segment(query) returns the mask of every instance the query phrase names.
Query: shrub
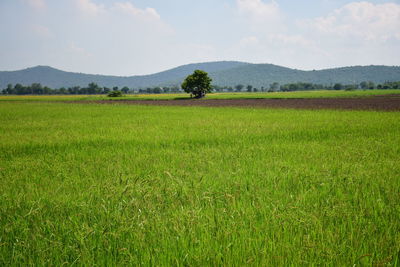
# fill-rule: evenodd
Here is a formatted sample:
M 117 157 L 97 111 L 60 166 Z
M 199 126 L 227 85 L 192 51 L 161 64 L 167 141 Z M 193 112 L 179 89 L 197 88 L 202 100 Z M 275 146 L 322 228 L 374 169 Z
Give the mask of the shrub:
M 119 97 L 123 96 L 122 92 L 118 90 L 113 90 L 115 91 L 110 91 L 112 92 L 108 93 L 108 97 Z

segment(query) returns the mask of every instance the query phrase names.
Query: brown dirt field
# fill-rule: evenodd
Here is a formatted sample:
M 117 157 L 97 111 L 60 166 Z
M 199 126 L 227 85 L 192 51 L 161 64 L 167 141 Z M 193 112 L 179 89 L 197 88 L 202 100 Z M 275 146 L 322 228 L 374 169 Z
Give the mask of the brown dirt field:
M 280 108 L 303 109 L 329 109 L 352 110 L 366 110 L 389 111 L 400 111 L 400 98 L 399 94 L 394 96 L 385 96 L 362 98 L 320 98 L 298 99 L 214 99 L 203 99 L 199 100 L 195 99 L 171 100 L 113 100 L 91 101 L 85 103 L 117 104 L 140 105 L 180 106 L 195 106 L 218 107 L 238 107 L 261 108 Z

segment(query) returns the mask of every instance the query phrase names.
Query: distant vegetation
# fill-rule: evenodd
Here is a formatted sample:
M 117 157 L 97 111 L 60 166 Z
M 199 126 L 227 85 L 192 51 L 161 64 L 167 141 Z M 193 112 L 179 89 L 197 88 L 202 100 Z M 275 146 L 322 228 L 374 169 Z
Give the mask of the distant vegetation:
M 113 91 L 112 91 L 108 93 L 108 97 L 122 97 L 123 95 L 121 91 L 117 90 Z
M 7 95 L 81 95 L 109 94 L 115 91 L 120 91 L 125 94 L 133 94 L 137 93 L 142 94 L 179 93 L 183 92 L 182 88 L 176 86 L 172 87 L 151 87 L 144 89 L 139 89 L 124 87 L 120 89 L 116 86 L 112 87 L 112 88 L 101 86 L 93 82 L 84 87 L 75 86 L 66 88 L 64 87 L 56 89 L 43 86 L 39 83 L 34 83 L 25 87 L 19 83 L 14 85 L 8 84 L 6 88 L 2 90 L 2 94 Z M 258 88 L 252 85 L 247 85 L 239 84 L 233 87 L 221 86 L 212 86 L 211 91 L 216 92 L 280 92 L 301 91 L 324 90 L 355 90 L 359 89 L 363 90 L 380 89 L 400 89 L 400 81 L 394 82 L 387 82 L 380 84 L 376 84 L 372 82 L 365 82 L 365 81 L 358 84 L 347 84 L 336 83 L 332 85 L 327 85 L 307 83 L 292 83 L 280 85 L 279 83 L 275 82 L 266 87 L 260 87 Z
M 247 90 L 247 84 L 259 90 L 263 88 L 268 90 L 271 84 L 276 83 L 281 85 L 298 83 L 313 84 L 327 86 L 332 86 L 336 83 L 347 85 L 357 85 L 364 81 L 370 81 L 376 84 L 381 84 L 400 80 L 400 67 L 382 66 L 360 66 L 311 71 L 306 71 L 287 68 L 270 64 L 252 64 L 240 62 L 226 61 L 218 62 L 192 64 L 186 65 L 165 71 L 149 75 L 124 77 L 75 73 L 58 70 L 50 67 L 40 66 L 17 71 L 4 71 L 0 72 L 0 89 L 6 88 L 8 84 L 20 84 L 24 86 L 41 83 L 44 87 L 55 88 L 73 88 L 75 87 L 84 88 L 90 83 L 95 83 L 104 87 L 110 88 L 117 87 L 122 88 L 127 87 L 131 89 L 146 91 L 149 88 L 178 88 L 187 75 L 191 74 L 194 70 L 199 69 L 206 71 L 213 80 L 213 84 L 220 88 L 233 88 L 238 85 L 244 85 L 243 90 Z

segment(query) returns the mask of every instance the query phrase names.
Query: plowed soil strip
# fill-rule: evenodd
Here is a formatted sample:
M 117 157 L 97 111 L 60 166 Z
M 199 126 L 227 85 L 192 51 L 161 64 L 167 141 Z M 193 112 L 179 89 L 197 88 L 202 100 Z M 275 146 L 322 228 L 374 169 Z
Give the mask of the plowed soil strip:
M 399 94 L 395 96 L 384 97 L 352 98 L 320 98 L 298 99 L 216 99 L 206 99 L 162 100 L 113 100 L 91 101 L 87 103 L 115 104 L 144 105 L 177 106 L 195 106 L 218 107 L 233 107 L 266 108 L 282 108 L 305 109 L 333 109 L 356 110 L 371 110 L 394 111 L 400 111 L 400 99 Z

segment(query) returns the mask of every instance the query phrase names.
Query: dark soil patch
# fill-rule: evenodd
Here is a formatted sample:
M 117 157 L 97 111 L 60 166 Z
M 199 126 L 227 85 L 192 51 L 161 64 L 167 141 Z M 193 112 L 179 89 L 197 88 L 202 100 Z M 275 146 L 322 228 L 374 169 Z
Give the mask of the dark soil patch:
M 141 105 L 179 106 L 195 106 L 218 107 L 233 107 L 266 108 L 282 108 L 305 109 L 332 109 L 355 110 L 371 110 L 394 111 L 400 111 L 400 97 L 396 96 L 397 97 L 389 96 L 383 97 L 385 96 L 362 98 L 319 98 L 297 99 L 199 99 L 161 100 L 114 100 L 90 101 L 85 103 L 118 104 Z
M 372 97 L 395 97 L 400 98 L 400 93 L 398 94 L 389 94 L 375 95 Z

